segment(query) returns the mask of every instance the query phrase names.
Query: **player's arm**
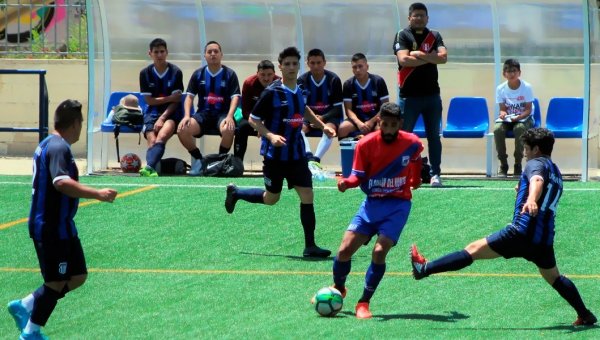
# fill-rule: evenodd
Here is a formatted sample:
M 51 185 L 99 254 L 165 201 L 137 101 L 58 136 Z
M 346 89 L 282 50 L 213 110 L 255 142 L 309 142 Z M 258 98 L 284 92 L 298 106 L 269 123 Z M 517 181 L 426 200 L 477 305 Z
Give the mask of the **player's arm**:
M 421 186 L 422 182 L 421 174 L 422 170 L 422 166 L 423 162 L 421 157 L 419 153 L 416 158 L 411 159 L 410 163 L 410 169 L 408 181 L 407 181 L 410 188 L 417 189 Z
M 428 63 L 428 61 L 421 59 L 417 58 L 417 57 L 411 53 L 418 51 L 415 51 L 409 52 L 408 48 L 403 50 L 399 50 L 396 54 L 398 62 L 402 67 L 416 67 L 424 65 Z
M 536 216 L 538 212 L 538 207 L 537 202 L 540 198 L 543 190 L 544 181 L 542 177 L 538 175 L 534 175 L 530 180 L 529 186 L 529 190 L 527 200 L 523 206 L 521 214 L 527 213 L 531 216 Z
M 505 103 L 503 102 L 501 103 L 499 103 L 499 118 L 502 120 L 504 120 L 508 114 L 507 112 L 507 108 Z
M 437 50 L 438 51 L 434 50 L 428 53 L 419 50 L 410 52 L 410 55 L 426 63 L 436 64 L 445 64 L 447 61 L 447 49 L 443 46 L 439 46 Z
M 99 189 L 95 189 L 84 185 L 78 182 L 67 176 L 59 177 L 54 180 L 54 187 L 60 192 L 70 197 L 79 198 L 96 199 L 103 202 L 107 202 L 112 203 L 116 197 L 117 191 L 113 189 L 107 188 Z
M 327 136 L 331 138 L 336 136 L 336 134 L 335 130 L 328 126 L 324 124 L 308 106 L 305 106 L 305 116 L 311 124 L 317 128 L 323 131 Z
M 352 121 L 354 124 L 360 128 L 364 124 L 358 117 L 355 113 L 352 108 L 352 101 L 350 100 L 345 100 L 344 102 L 344 106 L 348 120 Z
M 260 135 L 265 137 L 272 144 L 276 147 L 280 147 L 286 145 L 286 141 L 285 137 L 273 133 L 269 130 L 265 126 L 260 118 L 251 114 L 249 118 L 249 122 L 252 127 L 257 130 Z

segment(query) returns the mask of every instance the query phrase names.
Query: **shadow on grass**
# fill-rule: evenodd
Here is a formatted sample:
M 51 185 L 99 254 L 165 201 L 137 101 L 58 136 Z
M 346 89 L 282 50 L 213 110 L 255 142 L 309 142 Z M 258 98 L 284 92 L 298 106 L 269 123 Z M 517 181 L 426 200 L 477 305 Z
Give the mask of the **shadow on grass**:
M 433 314 L 413 314 L 415 313 L 407 314 L 373 314 L 373 320 L 382 321 L 386 321 L 398 319 L 415 320 L 425 320 L 437 322 L 456 322 L 459 320 L 468 319 L 470 316 L 458 312 L 452 311 L 446 313 L 449 313 L 445 315 Z M 345 311 L 338 314 L 344 314 L 348 316 L 355 316 L 355 313 L 349 311 Z
M 276 254 L 257 253 L 245 252 L 240 252 L 240 254 L 247 255 L 257 256 L 270 257 L 278 257 L 285 258 L 296 261 L 302 261 L 317 262 L 330 261 L 334 260 L 332 256 L 325 258 L 312 257 L 296 256 L 292 255 Z
M 568 324 L 564 325 L 560 325 L 541 327 L 479 327 L 457 328 L 452 328 L 451 330 L 459 330 L 463 331 L 467 330 L 476 331 L 545 331 L 543 330 L 552 331 L 565 331 L 565 333 L 577 333 L 592 330 L 596 330 L 600 328 L 600 326 L 596 325 L 590 326 L 575 326 Z M 445 328 L 435 328 L 440 329 L 450 330 Z

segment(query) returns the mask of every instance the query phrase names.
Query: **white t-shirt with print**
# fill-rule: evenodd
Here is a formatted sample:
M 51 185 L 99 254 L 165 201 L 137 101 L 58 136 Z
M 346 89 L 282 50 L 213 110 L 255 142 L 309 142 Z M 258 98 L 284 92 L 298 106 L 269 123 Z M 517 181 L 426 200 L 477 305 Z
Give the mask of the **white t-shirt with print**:
M 505 121 L 510 122 L 510 117 L 518 116 L 525 111 L 525 104 L 528 102 L 532 102 L 532 109 L 530 115 L 518 121 L 523 122 L 529 119 L 533 119 L 534 104 L 533 103 L 534 98 L 532 88 L 530 84 L 520 78 L 520 84 L 519 88 L 513 90 L 508 85 L 508 80 L 498 86 L 496 90 L 496 104 L 504 103 L 507 110 L 507 114 Z M 497 122 L 501 121 L 498 117 Z

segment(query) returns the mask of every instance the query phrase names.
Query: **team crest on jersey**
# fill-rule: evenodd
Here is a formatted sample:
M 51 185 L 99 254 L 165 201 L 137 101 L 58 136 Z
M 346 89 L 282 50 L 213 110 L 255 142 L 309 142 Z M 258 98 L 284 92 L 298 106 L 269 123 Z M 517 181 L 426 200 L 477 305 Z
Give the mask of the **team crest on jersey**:
M 293 127 L 293 128 L 297 128 L 301 126 L 302 126 L 303 122 L 304 121 L 303 116 L 298 113 L 296 113 L 290 118 L 284 118 L 283 121 L 285 123 Z
M 425 42 L 420 46 L 422 46 L 422 50 L 425 51 L 429 51 L 431 47 L 432 46 L 428 43 L 425 43 Z
M 417 50 L 417 45 L 416 41 L 413 41 L 413 46 L 412 50 L 415 51 Z
M 220 86 L 224 88 L 225 87 L 227 86 L 226 81 L 222 80 L 221 83 L 221 85 Z
M 402 159 L 402 166 L 404 167 L 408 166 L 410 159 L 410 157 L 408 156 L 403 156 Z
M 67 270 L 67 262 L 60 262 L 59 265 L 58 270 L 59 274 L 63 275 L 66 274 Z

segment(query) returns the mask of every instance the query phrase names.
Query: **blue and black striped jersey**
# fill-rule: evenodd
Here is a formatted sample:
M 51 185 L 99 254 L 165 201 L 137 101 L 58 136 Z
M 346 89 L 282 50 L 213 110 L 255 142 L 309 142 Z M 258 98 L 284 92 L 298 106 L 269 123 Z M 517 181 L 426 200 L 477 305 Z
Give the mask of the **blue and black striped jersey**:
M 33 158 L 33 180 L 32 201 L 29 219 L 29 231 L 30 237 L 37 241 L 52 240 L 63 240 L 77 237 L 77 231 L 73 220 L 78 208 L 79 199 L 70 197 L 58 191 L 54 186 L 54 182 L 68 178 L 78 181 L 78 170 L 69 145 L 63 138 L 57 135 L 51 135 L 42 141 L 36 149 Z
M 319 83 L 315 81 L 310 72 L 306 72 L 298 78 L 298 84 L 302 85 L 305 95 L 306 105 L 317 115 L 323 115 L 332 110 L 336 106 L 340 107 L 343 103 L 342 92 L 342 86 L 340 78 L 333 72 L 325 70 L 325 74 Z
M 215 74 L 211 73 L 207 66 L 197 69 L 191 76 L 186 92 L 189 94 L 198 96 L 198 100 L 197 111 L 206 113 L 212 116 L 218 117 L 228 113 L 232 98 L 236 96 L 240 96 L 240 91 L 239 82 L 236 73 L 231 69 L 223 65 L 219 71 Z
M 389 98 L 389 93 L 385 82 L 383 78 L 377 75 L 369 73 L 369 78 L 366 84 L 363 87 L 354 76 L 345 81 L 343 88 L 343 98 L 344 102 L 352 102 L 352 109 L 359 119 L 363 122 L 367 121 L 375 116 L 379 111 L 382 101 Z
M 182 71 L 177 66 L 167 62 L 167 70 L 162 74 L 158 73 L 153 64 L 150 65 L 140 71 L 139 81 L 140 85 L 140 91 L 142 95 L 149 96 L 156 98 L 169 96 L 177 91 L 184 92 Z M 157 112 L 161 115 L 171 103 L 169 103 L 157 106 L 148 106 L 147 111 L 150 112 Z

